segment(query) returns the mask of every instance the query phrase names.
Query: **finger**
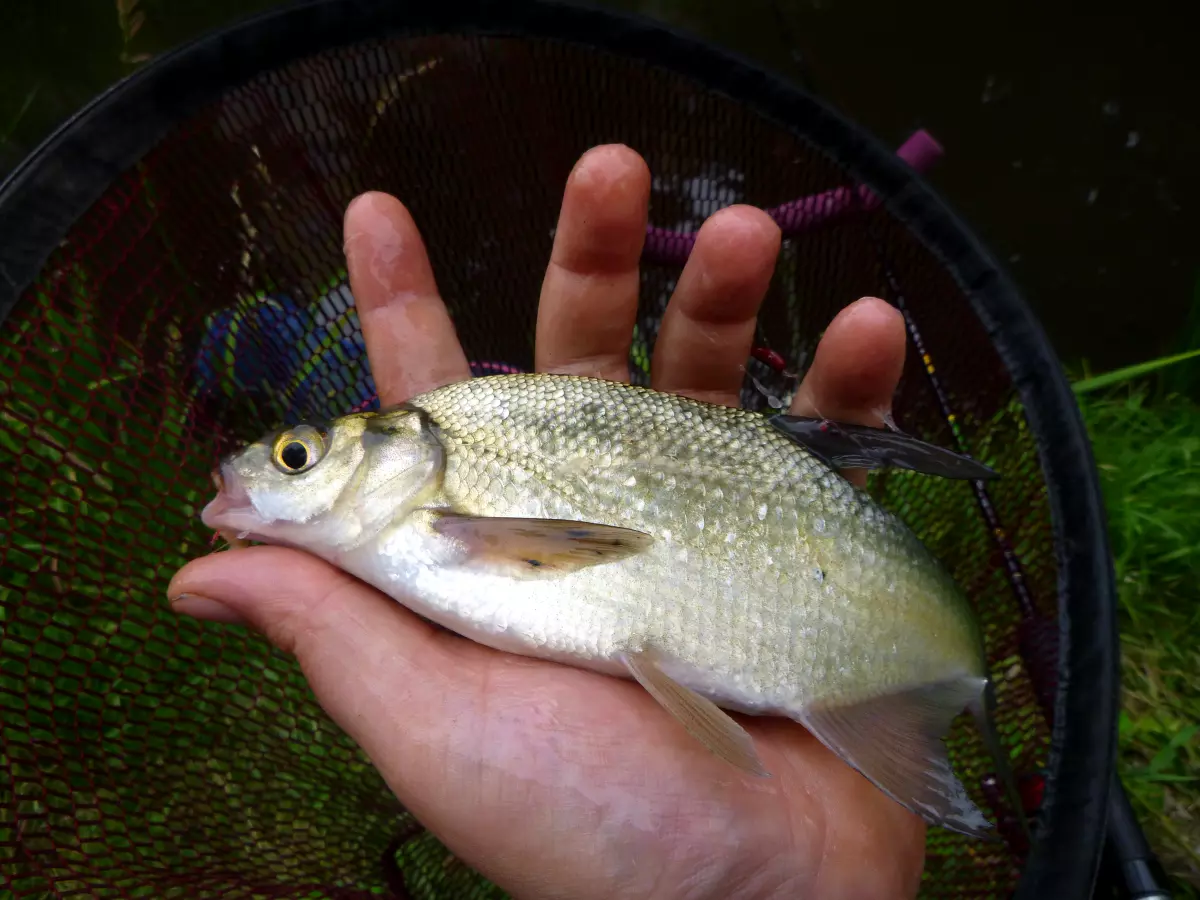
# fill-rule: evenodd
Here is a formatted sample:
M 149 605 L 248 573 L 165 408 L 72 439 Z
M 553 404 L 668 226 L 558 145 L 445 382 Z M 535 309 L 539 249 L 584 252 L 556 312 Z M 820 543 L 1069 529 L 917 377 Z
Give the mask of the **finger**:
M 906 350 L 906 332 L 903 317 L 893 306 L 878 298 L 865 297 L 844 308 L 832 321 L 819 344 L 812 364 L 789 409 L 793 415 L 816 416 L 835 421 L 879 427 L 883 427 L 902 373 Z M 866 483 L 866 471 L 848 468 L 844 473 L 848 479 L 861 486 Z
M 541 291 L 536 334 L 536 367 L 539 371 L 587 375 L 618 381 L 628 381 L 628 358 L 638 303 L 639 267 L 648 214 L 650 175 L 644 160 L 634 151 L 622 145 L 605 145 L 591 149 L 581 157 L 568 178 L 550 260 Z
M 212 554 L 192 561 L 176 573 L 167 590 L 175 610 L 217 621 L 241 620 L 266 636 L 275 646 L 295 656 L 319 703 L 374 761 L 397 791 L 405 791 L 405 798 L 430 795 L 430 791 L 414 791 L 408 780 L 434 777 L 453 722 L 468 721 L 476 712 L 482 656 L 490 651 L 431 626 L 394 601 L 312 555 L 278 547 L 260 546 Z M 230 616 L 217 615 L 213 604 L 229 611 Z M 199 614 L 193 597 L 203 600 Z
M 414 395 L 470 376 L 470 369 L 436 284 L 423 241 L 410 213 L 396 198 L 381 192 L 367 192 L 350 203 L 344 219 L 344 239 L 350 282 L 376 387 L 382 406 L 402 402 Z
M 718 211 L 703 224 L 663 318 L 655 349 L 652 370 L 652 385 L 659 390 L 683 394 L 709 402 L 737 406 L 760 307 L 770 282 L 781 243 L 780 229 L 767 213 L 754 207 L 738 205 Z

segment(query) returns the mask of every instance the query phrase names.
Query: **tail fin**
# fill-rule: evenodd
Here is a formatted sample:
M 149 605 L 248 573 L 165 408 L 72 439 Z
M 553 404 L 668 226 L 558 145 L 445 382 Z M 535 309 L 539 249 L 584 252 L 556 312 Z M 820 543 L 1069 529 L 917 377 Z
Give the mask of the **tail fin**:
M 985 683 L 979 697 L 969 703 L 968 707 L 973 717 L 996 767 L 998 776 L 1003 784 L 1008 803 L 1017 819 L 1026 838 L 1032 839 L 1031 831 L 1008 757 L 1000 741 L 994 725 L 994 716 L 996 701 L 992 682 L 989 678 Z

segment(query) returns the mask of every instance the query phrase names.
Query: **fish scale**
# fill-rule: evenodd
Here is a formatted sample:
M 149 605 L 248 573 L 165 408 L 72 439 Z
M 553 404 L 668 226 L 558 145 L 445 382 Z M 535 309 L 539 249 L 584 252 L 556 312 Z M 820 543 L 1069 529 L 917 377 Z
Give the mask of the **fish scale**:
M 645 619 L 643 629 L 678 634 L 678 654 L 705 655 L 722 677 L 749 668 L 768 705 L 782 704 L 792 712 L 815 696 L 855 698 L 884 684 L 908 684 L 932 677 L 933 661 L 948 654 L 929 645 L 929 636 L 961 631 L 959 654 L 975 652 L 975 637 L 955 587 L 908 529 L 820 460 L 770 428 L 764 416 L 741 409 L 700 404 L 683 397 L 584 378 L 539 379 L 521 375 L 471 379 L 413 398 L 408 404 L 427 412 L 448 452 L 444 488 L 449 505 L 470 515 L 570 519 L 631 528 L 657 536 L 660 544 L 644 557 L 571 573 L 552 588 L 615 605 Z M 617 636 L 582 642 L 590 647 L 614 646 Z M 859 560 L 868 553 L 883 564 L 864 568 Z M 704 530 L 694 526 L 701 516 L 711 521 Z M 579 627 L 564 615 L 561 628 Z M 680 547 L 688 552 L 687 562 L 677 560 Z M 713 630 L 698 627 L 710 616 Z
M 248 446 L 222 465 L 226 510 L 216 501 L 203 513 L 208 524 L 314 552 L 432 620 L 495 649 L 635 679 L 715 754 L 756 775 L 766 774 L 748 734 L 721 710 L 792 717 L 891 796 L 930 821 L 975 835 L 988 826 L 951 771 L 940 741 L 955 715 L 969 707 L 985 730 L 991 727 L 982 705 L 989 689 L 981 634 L 968 604 L 947 572 L 903 523 L 839 473 L 827 453 L 839 447 L 857 466 L 878 458 L 945 477 L 979 477 L 986 467 L 906 437 L 842 425 L 832 432 L 799 419 L 771 420 L 760 414 L 624 384 L 577 376 L 517 374 L 468 379 L 419 395 L 398 408 L 279 430 Z M 284 463 L 283 447 L 304 464 Z

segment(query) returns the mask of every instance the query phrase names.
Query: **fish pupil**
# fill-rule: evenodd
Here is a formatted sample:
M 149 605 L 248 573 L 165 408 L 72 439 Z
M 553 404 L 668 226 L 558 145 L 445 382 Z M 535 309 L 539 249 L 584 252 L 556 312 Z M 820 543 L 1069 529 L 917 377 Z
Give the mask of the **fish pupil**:
M 292 470 L 304 468 L 308 460 L 308 453 L 307 449 L 303 443 L 298 441 L 294 441 L 287 444 L 282 450 L 281 455 L 281 459 L 285 466 Z

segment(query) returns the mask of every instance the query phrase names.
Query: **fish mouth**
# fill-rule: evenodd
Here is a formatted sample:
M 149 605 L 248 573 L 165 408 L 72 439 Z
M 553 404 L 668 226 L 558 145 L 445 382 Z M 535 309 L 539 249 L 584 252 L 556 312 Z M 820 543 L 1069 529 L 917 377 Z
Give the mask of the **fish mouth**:
M 229 470 L 227 466 L 222 466 L 212 471 L 212 478 L 218 494 L 201 511 L 201 519 L 205 526 L 215 531 L 238 534 L 244 532 L 249 532 L 261 524 L 261 519 L 237 475 Z

